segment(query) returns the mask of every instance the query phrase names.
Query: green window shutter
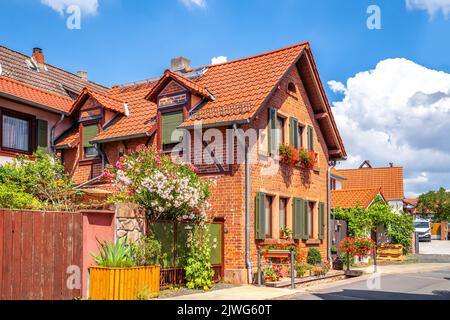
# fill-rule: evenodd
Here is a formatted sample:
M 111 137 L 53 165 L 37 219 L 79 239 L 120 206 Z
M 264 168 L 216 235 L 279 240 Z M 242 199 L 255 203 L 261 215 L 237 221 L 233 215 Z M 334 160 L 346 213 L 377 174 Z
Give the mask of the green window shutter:
M 303 225 L 302 230 L 303 230 L 302 235 L 302 239 L 305 240 L 309 240 L 310 238 L 309 230 L 310 210 L 310 206 L 308 201 L 303 201 L 303 205 L 302 216 Z
M 300 147 L 299 138 L 299 129 L 298 120 L 295 118 L 290 118 L 290 144 L 296 148 L 298 148 Z
M 279 146 L 276 145 L 277 138 L 276 136 L 277 132 L 276 129 L 277 113 L 275 109 L 271 108 L 269 108 L 268 125 L 268 138 L 269 148 L 268 148 L 270 155 L 276 155 L 278 150 Z
M 97 124 L 93 124 L 95 125 L 89 125 L 83 126 L 83 130 L 82 134 L 83 138 L 83 147 L 88 148 L 94 146 L 89 142 L 92 140 L 98 135 L 99 131 Z
M 303 204 L 304 200 L 297 198 L 295 198 L 293 202 L 293 235 L 295 240 L 301 240 L 303 237 L 303 232 L 304 234 L 303 227 L 303 223 L 304 219 L 303 214 Z
M 36 138 L 37 148 L 40 149 L 45 150 L 43 151 L 48 152 L 48 121 L 44 120 L 37 119 L 36 122 Z
M 265 193 L 258 193 L 256 194 L 255 203 L 255 239 L 258 240 L 265 240 Z
M 320 240 L 324 240 L 325 236 L 325 207 L 324 203 L 320 203 L 319 206 L 319 238 Z
M 183 136 L 183 132 L 181 130 L 177 130 L 177 128 L 184 120 L 182 111 L 173 112 L 167 113 L 162 114 L 162 145 L 178 143 L 182 140 Z M 176 132 L 176 134 L 173 133 Z
M 312 126 L 308 126 L 307 134 L 308 136 L 308 150 L 313 151 L 314 151 L 314 130 Z

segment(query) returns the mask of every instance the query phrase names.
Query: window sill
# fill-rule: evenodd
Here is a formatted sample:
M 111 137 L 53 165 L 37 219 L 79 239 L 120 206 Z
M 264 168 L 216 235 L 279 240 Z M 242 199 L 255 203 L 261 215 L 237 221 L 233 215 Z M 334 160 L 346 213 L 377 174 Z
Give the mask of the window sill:
M 100 163 L 100 158 L 96 157 L 94 158 L 88 158 L 80 160 L 79 163 L 81 165 L 89 165 L 96 164 Z

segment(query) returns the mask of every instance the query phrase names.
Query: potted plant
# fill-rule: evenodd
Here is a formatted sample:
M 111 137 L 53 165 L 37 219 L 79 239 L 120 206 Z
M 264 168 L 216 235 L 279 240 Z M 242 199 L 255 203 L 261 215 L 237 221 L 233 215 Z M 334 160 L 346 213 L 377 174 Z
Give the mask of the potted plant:
M 366 257 L 370 254 L 374 247 L 374 244 L 372 240 L 365 237 L 354 238 L 352 237 L 347 237 L 341 242 L 340 247 L 341 252 L 345 255 L 345 261 L 347 266 L 346 275 L 351 277 L 363 275 L 361 271 L 351 271 L 350 268 L 351 261 L 355 256 L 362 257 Z
M 297 276 L 302 277 L 309 277 L 311 274 L 311 270 L 315 267 L 307 263 L 299 263 L 297 266 Z
M 89 268 L 89 295 L 92 300 L 135 300 L 143 290 L 147 290 L 155 297 L 159 295 L 160 285 L 160 267 L 158 264 L 161 257 L 161 246 L 158 241 L 147 238 L 143 238 L 128 246 L 124 239 L 118 241 L 114 244 L 110 242 L 99 242 L 99 255 L 93 255 L 96 265 L 97 266 Z
M 299 159 L 299 153 L 297 149 L 293 146 L 288 144 L 281 144 L 279 148 L 280 159 L 282 163 L 284 163 L 290 166 L 295 166 L 297 163 Z
M 330 247 L 330 251 L 332 255 L 337 255 L 338 251 L 337 247 L 334 245 L 333 245 Z
M 293 234 L 292 230 L 286 227 L 282 227 L 280 230 L 280 235 L 281 239 L 285 239 L 285 240 L 289 239 L 292 235 Z
M 268 282 L 276 282 L 278 279 L 277 275 L 275 271 L 272 267 L 266 267 L 263 272 L 264 274 L 266 284 Z

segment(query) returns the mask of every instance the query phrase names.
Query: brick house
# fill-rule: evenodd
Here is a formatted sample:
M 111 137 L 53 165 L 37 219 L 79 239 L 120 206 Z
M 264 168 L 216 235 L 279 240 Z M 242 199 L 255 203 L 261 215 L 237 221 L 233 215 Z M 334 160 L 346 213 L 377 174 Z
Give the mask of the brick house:
M 84 77 L 64 71 L 45 62 L 45 58 L 41 49 L 35 48 L 31 57 L 4 47 L 0 45 L 0 123 L 1 127 L 0 134 L 0 165 L 10 161 L 20 154 L 30 155 L 39 148 L 43 149 L 49 152 L 53 150 L 55 138 L 64 132 L 72 125 L 72 121 L 68 117 L 74 99 L 85 86 L 103 92 L 106 88 L 89 81 Z
M 160 77 L 126 85 L 116 86 L 105 92 L 89 88 L 83 90 L 68 112 L 74 123 L 57 141 L 57 147 L 67 169 L 82 187 L 108 187 L 103 185 L 101 174 L 106 164 L 114 164 L 122 153 L 141 144 L 153 146 L 165 152 L 170 152 L 181 146 L 185 147 L 183 157 L 193 161 L 204 178 L 213 179 L 210 219 L 223 222 L 224 253 L 223 258 L 225 280 L 247 284 L 256 271 L 257 247 L 265 243 L 280 242 L 280 227 L 287 227 L 293 230 L 295 242 L 302 248 L 319 248 L 324 259 L 327 259 L 328 238 L 328 179 L 332 162 L 345 159 L 346 153 L 315 65 L 309 44 L 303 43 L 278 50 L 230 62 L 193 69 L 186 58 L 173 58 L 171 68 Z M 318 160 L 313 170 L 297 167 L 293 168 L 278 162 L 278 144 L 289 144 L 315 152 Z M 195 142 L 199 135 L 200 143 Z

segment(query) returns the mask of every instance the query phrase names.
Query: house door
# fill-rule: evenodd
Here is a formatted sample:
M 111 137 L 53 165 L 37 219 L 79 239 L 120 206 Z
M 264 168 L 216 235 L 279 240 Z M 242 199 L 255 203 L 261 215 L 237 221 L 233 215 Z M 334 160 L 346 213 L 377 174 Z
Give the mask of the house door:
M 210 261 L 215 271 L 216 276 L 223 278 L 224 274 L 224 222 L 214 222 L 209 225 L 210 236 L 211 256 Z

